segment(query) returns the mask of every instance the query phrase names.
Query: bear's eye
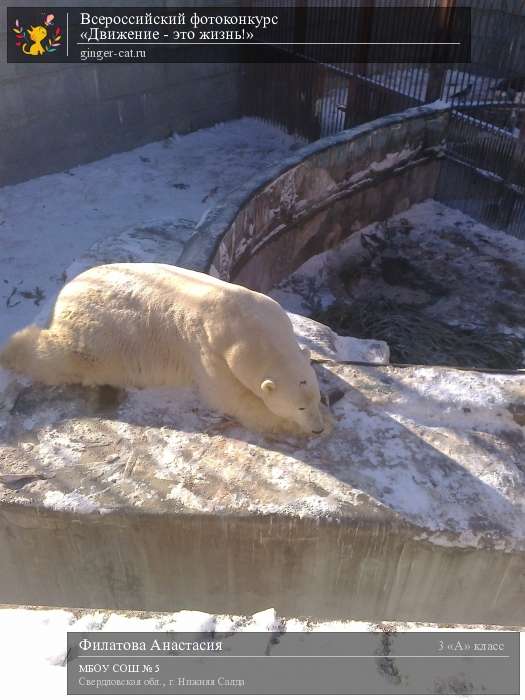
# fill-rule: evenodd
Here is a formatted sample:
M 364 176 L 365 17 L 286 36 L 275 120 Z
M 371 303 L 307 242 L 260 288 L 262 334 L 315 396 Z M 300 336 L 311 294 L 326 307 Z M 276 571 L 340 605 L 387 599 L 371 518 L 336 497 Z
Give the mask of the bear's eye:
M 297 409 L 301 411 L 307 410 L 303 407 L 301 407 L 299 408 Z

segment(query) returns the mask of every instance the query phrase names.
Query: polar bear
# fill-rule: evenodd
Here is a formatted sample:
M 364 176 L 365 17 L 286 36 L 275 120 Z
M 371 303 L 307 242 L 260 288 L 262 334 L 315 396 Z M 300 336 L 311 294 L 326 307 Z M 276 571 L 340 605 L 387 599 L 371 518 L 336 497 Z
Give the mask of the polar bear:
M 301 350 L 295 338 L 290 320 L 280 305 L 265 295 L 205 274 L 165 264 L 149 263 L 117 263 L 91 268 L 65 285 L 58 297 L 46 330 L 33 325 L 14 334 L 0 352 L 0 365 L 47 384 L 107 385 L 138 388 L 195 384 L 210 407 L 236 418 L 247 428 L 263 432 L 322 433 L 328 420 L 326 409 L 321 403 L 319 386 L 306 349 Z

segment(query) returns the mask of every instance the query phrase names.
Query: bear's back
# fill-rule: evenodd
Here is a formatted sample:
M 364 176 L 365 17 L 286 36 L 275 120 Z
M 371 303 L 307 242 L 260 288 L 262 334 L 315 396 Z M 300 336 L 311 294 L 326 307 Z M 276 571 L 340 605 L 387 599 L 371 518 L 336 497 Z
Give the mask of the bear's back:
M 295 343 L 291 322 L 280 305 L 267 296 L 238 285 L 226 282 L 206 274 L 162 263 L 113 263 L 92 268 L 80 274 L 66 285 L 58 297 L 53 316 L 55 322 L 77 323 L 84 321 L 108 328 L 116 323 L 120 326 L 120 334 L 126 335 L 136 332 L 138 327 L 157 328 L 163 336 L 169 325 L 174 324 L 172 331 L 188 342 L 191 335 L 204 337 L 221 349 L 231 344 L 233 338 L 257 345 L 260 351 L 288 347 L 288 352 Z
M 153 303 L 182 304 L 189 310 L 194 307 L 200 312 L 211 310 L 202 305 L 216 303 L 232 312 L 251 315 L 258 312 L 273 315 L 282 314 L 282 310 L 277 303 L 264 295 L 241 286 L 221 280 L 207 274 L 162 263 L 112 263 L 91 268 L 77 276 L 66 285 L 58 297 L 64 300 L 82 296 L 91 298 L 94 302 L 106 304 L 118 300 L 129 308 Z

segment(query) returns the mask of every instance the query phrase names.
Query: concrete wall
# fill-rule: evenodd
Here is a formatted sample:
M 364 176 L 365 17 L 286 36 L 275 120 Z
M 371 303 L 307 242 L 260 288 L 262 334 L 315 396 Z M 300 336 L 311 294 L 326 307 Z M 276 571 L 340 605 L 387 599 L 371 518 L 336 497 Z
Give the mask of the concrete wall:
M 223 205 L 214 210 L 198 228 L 179 262 L 182 266 L 209 271 L 216 276 L 265 292 L 284 279 L 310 257 L 336 246 L 354 232 L 374 222 L 383 221 L 418 202 L 434 196 L 441 161 L 448 111 L 441 107 L 426 106 L 410 109 L 396 115 L 387 116 L 313 143 L 276 167 L 259 176 L 239 190 Z
M 87 162 L 177 133 L 185 133 L 239 116 L 239 64 L 67 64 L 6 64 L 6 10 L 3 6 L 0 15 L 0 185 L 11 184 Z M 70 2 L 55 2 L 54 6 L 66 5 L 87 7 L 97 5 L 145 6 L 137 1 Z M 30 1 L 10 0 L 9 6 L 36 4 Z M 158 6 L 183 5 L 188 3 L 158 2 Z
M 249 615 L 272 606 L 284 617 L 307 616 L 324 619 L 396 620 L 441 623 L 524 625 L 525 617 L 523 602 L 523 553 L 492 550 L 480 547 L 461 548 L 431 544 L 396 517 L 385 518 L 372 510 L 362 516 L 358 505 L 351 519 L 256 515 L 151 514 L 131 511 L 106 515 L 56 512 L 45 508 L 0 505 L 0 602 L 6 604 L 164 611 L 185 609 Z

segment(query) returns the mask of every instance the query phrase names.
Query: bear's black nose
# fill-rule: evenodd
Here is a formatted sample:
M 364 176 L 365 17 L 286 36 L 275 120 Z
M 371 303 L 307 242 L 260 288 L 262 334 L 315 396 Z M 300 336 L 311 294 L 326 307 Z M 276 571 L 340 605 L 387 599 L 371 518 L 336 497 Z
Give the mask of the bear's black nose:
M 312 433 L 316 434 L 320 434 L 325 431 L 324 430 L 323 428 L 319 430 L 312 430 Z

